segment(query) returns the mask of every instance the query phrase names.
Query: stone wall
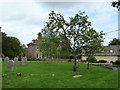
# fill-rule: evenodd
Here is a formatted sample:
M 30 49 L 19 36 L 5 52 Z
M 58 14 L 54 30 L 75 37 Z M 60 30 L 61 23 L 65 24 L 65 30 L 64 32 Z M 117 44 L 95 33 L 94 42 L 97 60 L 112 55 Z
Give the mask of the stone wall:
M 48 59 L 48 61 L 52 61 L 59 62 L 73 62 L 75 60 L 73 59 Z M 78 59 L 77 58 L 77 62 L 80 62 L 82 60 Z
M 69 59 L 49 59 L 49 61 L 53 61 L 60 62 L 68 62 Z
M 101 60 L 105 60 L 109 62 L 111 61 L 115 61 L 118 60 L 118 56 L 96 56 L 94 57 L 98 60 L 97 61 Z M 86 56 L 82 56 L 82 60 L 86 60 Z

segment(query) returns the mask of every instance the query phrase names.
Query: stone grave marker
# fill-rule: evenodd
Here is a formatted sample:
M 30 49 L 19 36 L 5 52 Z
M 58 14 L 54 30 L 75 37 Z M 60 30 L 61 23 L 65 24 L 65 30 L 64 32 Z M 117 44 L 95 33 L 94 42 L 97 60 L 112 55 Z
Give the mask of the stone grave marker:
M 9 57 L 5 57 L 4 60 L 5 65 L 7 66 L 9 59 Z
M 22 65 L 25 65 L 27 62 L 27 57 L 26 56 L 22 58 Z
M 16 56 L 14 59 L 14 65 L 18 65 L 18 58 Z
M 0 56 L 0 62 L 2 62 L 2 58 Z
M 9 71 L 13 71 L 14 69 L 14 61 L 13 60 L 9 60 L 7 63 L 7 70 Z

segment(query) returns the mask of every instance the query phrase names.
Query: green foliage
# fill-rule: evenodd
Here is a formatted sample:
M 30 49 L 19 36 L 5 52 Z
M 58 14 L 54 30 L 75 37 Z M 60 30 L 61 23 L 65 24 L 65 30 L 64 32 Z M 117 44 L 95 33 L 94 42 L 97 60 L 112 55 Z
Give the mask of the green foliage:
M 94 63 L 98 60 L 93 56 L 88 56 L 89 63 L 90 62 Z
M 47 22 L 42 30 L 42 38 L 41 42 L 42 50 L 43 56 L 49 58 L 57 58 L 57 57 L 61 58 L 70 57 L 70 55 L 72 55 L 74 56 L 75 66 L 76 64 L 76 59 L 78 55 L 80 55 L 85 54 L 86 56 L 91 55 L 95 53 L 101 49 L 102 49 L 103 36 L 105 34 L 101 31 L 100 33 L 95 31 L 92 27 L 91 29 L 91 22 L 88 21 L 88 16 L 84 13 L 86 12 L 79 11 L 79 13 L 74 15 L 73 17 L 69 17 L 69 21 L 64 19 L 64 17 L 60 14 L 58 14 L 53 11 L 49 14 L 49 21 Z
M 120 65 L 120 61 L 117 60 L 117 62 L 116 60 L 114 64 L 119 65 Z
M 102 43 L 104 40 L 103 35 L 105 34 L 101 31 L 102 32 L 97 32 L 92 28 L 88 30 L 85 30 L 83 34 L 84 34 L 86 35 L 82 35 L 82 39 L 84 43 L 84 48 L 83 46 L 84 52 L 84 54 L 87 56 L 92 55 L 98 52 L 103 50 L 104 49 L 102 45 Z
M 105 60 L 100 60 L 96 62 L 100 63 L 107 63 L 107 61 Z
M 2 33 L 2 53 L 6 56 L 11 57 L 9 58 L 14 58 L 16 56 L 20 55 L 22 53 L 23 49 L 23 47 L 20 42 L 16 37 L 8 37 L 6 33 Z
M 41 59 L 39 58 L 34 58 L 30 57 L 32 58 L 28 58 L 28 61 L 41 61 Z
M 118 8 L 119 11 L 120 9 L 119 10 L 120 2 L 119 0 L 118 1 L 114 1 L 112 2 L 112 6 Z
M 84 14 L 86 13 L 81 11 L 73 17 L 71 17 L 70 16 L 69 21 L 66 21 L 62 15 L 58 14 L 53 11 L 49 14 L 49 21 L 47 22 L 42 30 L 42 40 L 41 45 L 43 50 L 40 51 L 43 51 L 43 55 L 48 55 L 45 57 L 56 57 L 54 56 L 61 57 L 68 57 L 72 54 L 75 58 L 76 57 L 83 52 L 81 51 L 83 50 L 89 54 L 94 53 L 102 47 L 101 42 L 103 42 L 103 35 L 104 35 L 102 31 L 100 33 L 96 32 L 92 27 L 91 29 L 91 22 L 88 21 L 88 16 Z
M 120 39 L 115 38 L 109 42 L 109 45 L 120 45 Z

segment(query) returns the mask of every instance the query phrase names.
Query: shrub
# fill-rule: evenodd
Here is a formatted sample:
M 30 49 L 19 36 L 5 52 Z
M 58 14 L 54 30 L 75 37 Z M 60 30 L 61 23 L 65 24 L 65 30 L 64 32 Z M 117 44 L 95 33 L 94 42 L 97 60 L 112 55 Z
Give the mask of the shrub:
M 107 63 L 107 61 L 105 60 L 100 60 L 97 62 L 102 63 Z
M 88 62 L 85 60 L 81 60 L 81 62 Z
M 89 56 L 88 58 L 89 62 L 95 63 L 97 60 L 94 56 Z
M 113 64 L 120 65 L 120 61 L 115 61 L 115 63 Z
M 111 61 L 109 62 L 113 64 L 115 62 Z
M 72 60 L 70 59 L 68 59 L 68 62 L 72 62 Z
M 28 58 L 28 61 L 41 61 L 41 59 L 39 58 Z
M 70 56 L 69 59 L 74 59 L 74 56 Z

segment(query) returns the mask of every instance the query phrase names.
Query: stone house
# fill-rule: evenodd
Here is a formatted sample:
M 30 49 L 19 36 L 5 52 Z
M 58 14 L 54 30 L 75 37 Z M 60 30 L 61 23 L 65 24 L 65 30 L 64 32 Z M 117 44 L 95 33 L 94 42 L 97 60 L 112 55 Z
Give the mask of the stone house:
M 105 60 L 109 62 L 112 61 L 120 60 L 120 45 L 111 45 L 109 46 L 104 46 L 104 49 L 105 51 L 101 53 L 98 53 L 94 55 L 95 57 L 98 61 L 101 60 Z M 86 56 L 82 56 L 82 60 L 86 60 Z

